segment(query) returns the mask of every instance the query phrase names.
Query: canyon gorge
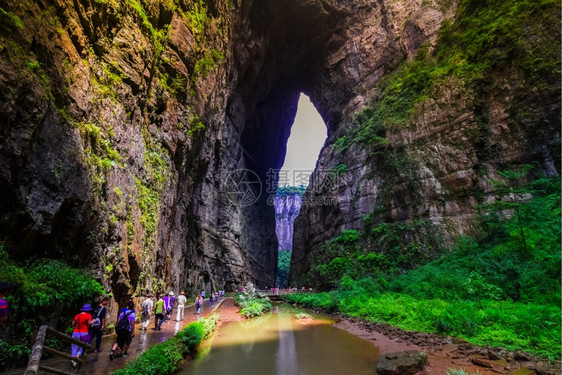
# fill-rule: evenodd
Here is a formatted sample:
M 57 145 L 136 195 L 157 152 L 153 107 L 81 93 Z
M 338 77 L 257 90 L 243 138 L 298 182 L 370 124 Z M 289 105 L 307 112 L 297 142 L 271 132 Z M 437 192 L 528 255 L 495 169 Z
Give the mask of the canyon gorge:
M 362 232 L 361 247 L 383 252 L 396 245 L 379 234 L 383 224 L 406 243 L 418 244 L 399 266 L 407 270 L 432 259 L 461 236 L 473 233 L 479 204 L 504 197 L 496 195 L 493 184 L 513 165 L 532 165 L 532 175 L 560 175 L 560 46 L 559 13 L 528 25 L 489 42 L 489 55 L 468 54 L 460 59 L 454 49 L 467 41 L 446 39 L 467 25 L 457 21 L 478 8 L 475 1 L 435 0 L 125 0 L 44 0 L 28 1 L 0 0 L 0 238 L 8 254 L 18 261 L 38 257 L 61 259 L 76 267 L 91 270 L 118 303 L 150 292 L 185 289 L 188 294 L 203 289 L 236 289 L 250 281 L 260 287 L 274 286 L 278 251 L 292 243 L 291 282 L 302 282 L 328 241 L 346 231 Z M 309 96 L 327 125 L 328 136 L 295 223 L 294 234 L 276 238 L 275 209 L 271 199 L 278 187 L 274 171 L 282 166 L 300 92 Z M 433 61 L 447 61 L 452 68 L 429 74 L 425 67 Z

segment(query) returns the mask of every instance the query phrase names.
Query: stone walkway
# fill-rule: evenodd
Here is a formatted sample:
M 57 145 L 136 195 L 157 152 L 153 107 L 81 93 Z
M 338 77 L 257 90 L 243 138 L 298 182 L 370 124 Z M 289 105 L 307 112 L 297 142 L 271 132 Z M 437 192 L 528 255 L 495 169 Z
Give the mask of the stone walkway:
M 117 357 L 109 361 L 109 354 L 112 346 L 116 338 L 116 334 L 104 336 L 102 340 L 101 348 L 101 352 L 97 353 L 89 353 L 86 358 L 86 362 L 80 369 L 79 373 L 86 375 L 106 375 L 120 368 L 124 367 L 126 363 L 135 359 L 146 350 L 152 346 L 164 341 L 173 336 L 188 324 L 197 320 L 195 304 L 185 307 L 184 320 L 179 322 L 175 321 L 176 313 L 175 308 L 172 314 L 172 319 L 165 322 L 161 327 L 160 331 L 154 330 L 154 315 L 152 318 L 148 329 L 144 332 L 141 328 L 141 324 L 136 324 L 135 335 L 128 351 L 128 357 Z M 42 361 L 42 364 L 62 370 L 72 372 L 70 361 L 60 358 L 52 358 Z M 218 308 L 224 300 L 220 300 L 210 307 L 206 298 L 200 317 L 207 316 Z M 20 375 L 25 372 L 25 368 L 20 368 L 1 373 L 8 375 Z M 39 374 L 46 374 L 43 371 Z

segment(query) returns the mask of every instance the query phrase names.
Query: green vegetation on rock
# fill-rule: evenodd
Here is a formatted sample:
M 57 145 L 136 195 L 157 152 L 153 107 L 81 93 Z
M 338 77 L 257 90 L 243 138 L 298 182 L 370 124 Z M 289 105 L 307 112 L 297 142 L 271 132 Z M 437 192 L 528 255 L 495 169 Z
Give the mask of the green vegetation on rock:
M 16 29 L 21 29 L 25 28 L 25 26 L 21 19 L 16 15 L 12 12 L 4 10 L 1 6 L 0 9 L 0 19 L 1 19 L 5 20 L 6 24 L 16 27 Z
M 329 289 L 335 287 L 343 276 L 358 278 L 364 275 L 381 274 L 395 275 L 414 268 L 426 263 L 444 251 L 434 225 L 428 220 L 418 219 L 411 222 L 382 223 L 372 228 L 363 231 L 349 230 L 344 231 L 338 236 L 323 244 L 310 271 L 297 280 L 297 285 L 314 285 L 321 289 Z
M 386 132 L 397 126 L 415 126 L 413 121 L 423 107 L 418 105 L 429 99 L 440 97 L 450 88 L 460 87 L 472 97 L 473 103 L 460 103 L 474 109 L 476 114 L 487 111 L 485 102 L 480 103 L 478 98 L 485 100 L 494 91 L 505 90 L 503 77 L 508 76 L 516 78 L 519 86 L 510 88 L 517 95 L 532 91 L 540 94 L 523 105 L 513 105 L 508 109 L 513 120 L 524 124 L 527 132 L 537 128 L 542 120 L 542 115 L 537 109 L 537 103 L 556 89 L 551 83 L 560 80 L 560 27 L 559 23 L 560 3 L 555 0 L 492 0 L 483 4 L 477 0 L 463 0 L 459 5 L 454 20 L 445 20 L 440 30 L 435 50 L 423 45 L 412 60 L 405 61 L 394 71 L 383 79 L 376 89 L 372 104 L 358 114 L 349 134 L 342 135 L 333 145 L 336 150 L 344 151 L 356 143 L 374 150 L 387 147 Z

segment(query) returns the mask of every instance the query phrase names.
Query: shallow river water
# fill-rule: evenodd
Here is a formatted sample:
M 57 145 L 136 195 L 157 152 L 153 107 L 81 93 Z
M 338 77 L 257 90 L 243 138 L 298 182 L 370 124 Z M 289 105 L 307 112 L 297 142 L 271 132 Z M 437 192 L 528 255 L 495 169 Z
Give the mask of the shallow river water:
M 284 305 L 274 306 L 272 313 L 242 322 L 231 322 L 222 326 L 211 340 L 209 340 L 201 347 L 197 358 L 186 365 L 181 374 L 198 375 L 309 375 L 376 374 L 375 369 L 379 356 L 378 349 L 369 342 L 363 340 L 333 326 L 334 322 L 322 317 L 314 316 L 314 319 L 296 320 L 295 316 L 300 310 Z

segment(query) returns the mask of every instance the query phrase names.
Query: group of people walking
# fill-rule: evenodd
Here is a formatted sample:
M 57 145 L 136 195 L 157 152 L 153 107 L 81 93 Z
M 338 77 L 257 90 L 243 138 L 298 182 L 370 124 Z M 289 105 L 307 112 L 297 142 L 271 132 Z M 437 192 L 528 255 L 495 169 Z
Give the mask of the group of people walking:
M 107 313 L 107 306 L 110 298 L 105 297 L 100 302 L 98 306 L 94 307 L 86 303 L 72 321 L 73 331 L 72 338 L 91 345 L 95 338 L 94 353 L 100 352 L 102 336 L 106 327 Z M 172 291 L 164 295 L 157 294 L 154 298 L 149 294 L 141 304 L 141 314 L 140 318 L 142 330 L 147 330 L 151 319 L 154 314 L 154 330 L 161 330 L 161 325 L 172 318 L 172 310 L 176 307 L 176 322 L 184 321 L 184 312 L 187 301 L 184 290 L 176 297 Z M 128 349 L 135 335 L 135 326 L 137 318 L 134 301 L 129 300 L 125 308 L 120 311 L 115 327 L 116 339 L 108 356 L 111 361 L 116 355 L 128 356 Z M 72 344 L 72 356 L 79 360 L 83 354 L 83 347 Z M 205 291 L 196 297 L 197 314 L 201 312 Z M 224 292 L 212 292 L 209 299 L 209 306 L 220 297 L 224 297 Z M 73 367 L 77 367 L 77 361 L 72 360 Z
M 176 321 L 183 321 L 184 317 L 184 310 L 187 299 L 183 290 L 177 298 L 176 298 L 173 292 L 170 292 L 164 296 L 156 295 L 155 299 L 150 295 L 144 300 L 141 306 L 142 310 L 141 316 L 142 330 L 146 330 L 149 325 L 151 317 L 154 313 L 155 319 L 155 323 L 154 330 L 161 330 L 161 325 L 166 321 L 171 319 L 173 309 L 177 301 L 177 306 Z
M 203 305 L 205 296 L 205 292 L 203 290 L 196 298 L 195 302 L 196 308 L 196 313 L 199 314 Z M 222 291 L 212 292 L 209 298 L 209 306 L 212 306 L 214 301 L 215 303 L 220 298 L 224 298 L 224 291 L 220 290 Z

